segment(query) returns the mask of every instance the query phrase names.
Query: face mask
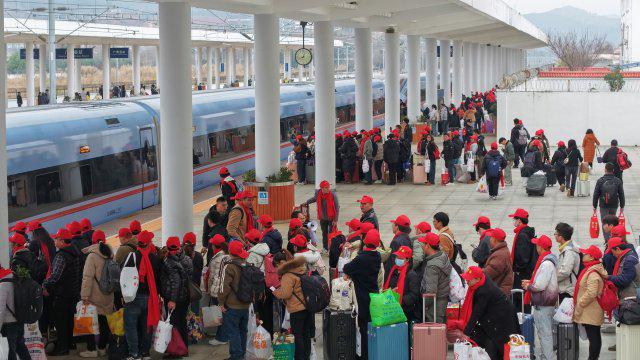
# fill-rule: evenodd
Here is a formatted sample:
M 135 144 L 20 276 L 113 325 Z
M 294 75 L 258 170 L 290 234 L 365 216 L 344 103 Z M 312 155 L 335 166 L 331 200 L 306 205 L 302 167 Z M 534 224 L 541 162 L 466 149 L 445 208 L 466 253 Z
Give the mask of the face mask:
M 404 265 L 406 261 L 407 260 L 402 259 L 398 259 L 397 257 L 395 260 L 395 265 L 399 267 L 405 266 Z

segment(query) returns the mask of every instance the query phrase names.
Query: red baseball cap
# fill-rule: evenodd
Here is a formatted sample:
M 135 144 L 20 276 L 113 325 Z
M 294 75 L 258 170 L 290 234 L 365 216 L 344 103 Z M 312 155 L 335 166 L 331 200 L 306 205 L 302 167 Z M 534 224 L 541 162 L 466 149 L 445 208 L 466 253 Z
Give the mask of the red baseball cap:
M 499 228 L 496 228 L 489 230 L 486 235 L 496 239 L 496 240 L 503 241 L 506 239 L 506 235 L 505 231 Z
M 518 208 L 513 214 L 507 215 L 511 218 L 523 218 L 528 219 L 529 215 L 528 212 L 521 208 Z
M 303 136 L 301 135 L 297 135 L 295 139 L 298 141 L 302 140 L 303 138 Z
M 424 237 L 422 237 L 418 238 L 418 241 L 425 244 L 432 246 L 435 246 L 440 244 L 439 236 L 432 232 L 428 232 L 430 233 L 426 233 Z
M 273 220 L 269 215 L 265 214 L 263 214 L 258 218 L 258 222 L 264 227 L 268 227 L 272 225 L 273 224 Z
M 453 133 L 454 136 L 458 136 L 459 135 L 459 131 L 458 130 L 454 130 Z
M 290 243 L 298 247 L 305 248 L 307 247 L 307 240 L 305 236 L 301 234 L 299 234 L 290 240 Z
M 426 233 L 431 231 L 431 225 L 427 222 L 420 222 L 419 224 L 415 226 L 416 229 L 421 231 L 422 233 Z
M 341 137 L 341 135 L 337 133 L 335 135 L 335 139 L 337 139 Z
M 397 251 L 392 254 L 396 255 L 399 258 L 406 259 L 410 259 L 412 256 L 412 250 L 410 247 L 406 246 L 401 246 Z
M 212 238 L 209 239 L 209 244 L 213 245 L 213 246 L 217 247 L 221 244 L 225 242 L 226 242 L 226 240 L 223 235 L 219 234 L 215 234 Z
M 13 227 L 10 228 L 10 231 L 17 232 L 25 232 L 27 228 L 27 224 L 26 223 L 22 221 L 19 221 L 15 223 Z
M 154 234 L 151 232 L 145 230 L 140 232 L 138 236 L 138 240 L 139 244 L 143 245 L 147 245 L 151 243 L 151 241 L 154 237 Z M 185 241 L 188 240 L 187 237 L 189 233 L 185 234 L 184 239 Z M 195 244 L 195 233 L 194 235 L 193 244 L 194 246 Z
M 601 250 L 596 246 L 592 245 L 587 248 L 581 248 L 580 251 L 581 253 L 589 255 L 594 259 L 597 260 L 601 258 L 602 258 L 603 254 Z
M 180 249 L 180 239 L 176 236 L 172 236 L 168 238 L 166 242 L 166 245 L 169 250 L 175 250 L 173 251 Z
M 381 137 L 377 135 L 374 137 L 374 141 L 377 142 L 381 140 Z
M 141 225 L 139 221 L 137 220 L 132 220 L 129 225 L 129 229 L 132 234 L 134 233 L 138 234 L 141 230 Z
M 22 234 L 18 233 L 14 233 L 9 239 L 9 242 L 15 244 L 22 246 L 23 245 L 26 243 L 26 239 Z
M 363 241 L 365 245 L 372 245 L 376 247 L 380 246 L 380 234 L 378 230 L 374 229 L 368 231 Z
M 498 145 L 497 142 L 492 142 L 490 146 L 492 150 L 496 150 L 498 149 Z
M 350 134 L 355 137 L 356 136 L 358 135 L 358 132 L 356 131 L 354 131 Z
M 361 226 L 361 222 L 357 219 L 354 218 L 344 224 L 349 227 L 350 230 L 359 230 Z
M 301 228 L 303 225 L 302 221 L 300 219 L 296 218 L 292 218 L 290 221 L 289 227 L 290 229 L 297 228 Z
M 359 200 L 356 201 L 360 203 L 365 203 L 374 204 L 374 202 L 373 198 L 367 195 L 365 195 Z
M 631 233 L 626 231 L 626 229 L 624 225 L 617 225 L 612 228 L 610 232 L 612 237 L 618 237 L 622 238 L 623 236 L 631 234 Z
M 538 135 L 543 135 L 544 133 L 543 129 L 540 129 L 536 131 L 535 133 L 536 137 Z
M 541 142 L 539 140 L 535 140 L 532 142 L 532 146 L 540 147 L 541 146 Z
M 130 229 L 128 228 L 120 228 L 118 232 L 118 236 L 122 238 L 124 237 L 128 237 L 132 235 L 132 233 Z
M 396 220 L 392 220 L 389 222 L 394 223 L 399 226 L 409 227 L 411 224 L 410 220 L 405 214 L 398 216 Z
M 261 236 L 261 235 L 260 231 L 254 228 L 252 229 L 251 229 L 245 234 L 245 238 L 250 241 L 250 242 L 255 244 L 256 243 L 260 240 Z
M 566 144 L 562 141 L 558 141 L 557 146 L 560 147 L 564 147 L 565 145 Z
M 92 224 L 91 222 L 88 218 L 84 218 L 79 221 L 82 231 L 86 231 L 91 230 L 92 226 Z
M 473 225 L 474 227 L 480 224 L 485 224 L 490 227 L 491 225 L 490 220 L 488 217 L 484 216 L 480 216 L 477 220 Z
M 369 222 L 362 222 L 359 229 L 360 233 L 365 235 L 371 230 L 375 229 L 375 225 Z
M 63 228 L 60 228 L 57 233 L 52 236 L 55 239 L 60 239 L 66 241 L 71 239 L 72 237 L 72 236 L 67 229 Z
M 531 241 L 533 244 L 538 245 L 545 249 L 551 249 L 552 245 L 552 241 L 549 237 L 545 235 L 541 235 L 541 236 L 537 238 L 533 238 Z
M 182 243 L 183 245 L 187 243 L 191 244 L 191 245 L 195 246 L 196 242 L 196 234 L 192 232 L 187 232 L 183 237 Z
M 226 176 L 230 174 L 230 173 L 227 167 L 221 167 L 219 170 L 219 175 L 222 176 Z
M 481 278 L 485 275 L 484 274 L 481 268 L 477 266 L 470 266 L 461 276 L 465 281 L 469 281 L 475 279 Z
M 95 230 L 92 235 L 92 244 L 96 244 L 96 243 L 100 242 L 104 243 L 106 241 L 106 237 L 104 232 L 103 231 L 98 229 L 99 230 Z
M 621 245 L 623 245 L 627 243 L 621 239 L 623 238 L 617 237 L 613 237 L 609 239 L 607 243 L 607 249 L 610 250 Z
M 330 184 L 327 180 L 324 180 L 320 182 L 319 187 L 322 188 L 330 188 L 331 185 Z
M 37 220 L 33 220 L 28 223 L 28 230 L 29 232 L 33 232 L 34 230 L 42 228 L 41 222 Z
M 66 225 L 67 230 L 73 235 L 81 234 L 82 230 L 80 223 L 76 221 L 72 221 L 72 222 Z

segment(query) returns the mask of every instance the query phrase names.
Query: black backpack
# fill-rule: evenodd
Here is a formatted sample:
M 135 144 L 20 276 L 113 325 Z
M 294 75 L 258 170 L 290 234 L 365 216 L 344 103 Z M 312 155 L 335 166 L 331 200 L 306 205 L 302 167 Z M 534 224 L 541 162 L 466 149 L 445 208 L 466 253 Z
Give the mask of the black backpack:
M 621 301 L 620 305 L 617 310 L 618 311 L 613 313 L 615 317 L 620 323 L 628 325 L 640 325 L 640 305 L 636 299 L 627 299 L 622 301 Z
M 37 322 L 43 314 L 43 293 L 42 286 L 37 283 L 30 275 L 24 276 L 19 276 L 14 271 L 13 278 L 0 280 L 0 282 L 13 282 L 14 304 L 14 309 L 7 308 L 12 315 L 16 318 L 17 322 L 24 324 L 31 324 Z
M 121 269 L 117 263 L 111 258 L 105 260 L 100 277 L 98 281 L 99 288 L 102 293 L 106 295 L 110 294 L 119 289 L 120 289 L 120 284 L 119 282 Z
M 601 188 L 600 203 L 601 206 L 604 205 L 618 204 L 618 186 L 617 182 L 615 178 L 611 178 L 604 181 Z
M 300 279 L 302 291 L 304 299 L 300 299 L 293 291 L 294 296 L 305 305 L 306 310 L 312 313 L 322 312 L 329 304 L 331 294 L 329 286 L 327 282 L 323 277 L 313 271 L 312 273 L 300 275 L 301 274 L 296 274 Z
M 231 262 L 240 268 L 240 275 L 239 284 L 237 289 L 232 289 L 235 293 L 239 301 L 246 303 L 251 303 L 262 296 L 265 290 L 265 277 L 263 272 L 255 266 L 251 264 L 240 264 L 235 262 Z

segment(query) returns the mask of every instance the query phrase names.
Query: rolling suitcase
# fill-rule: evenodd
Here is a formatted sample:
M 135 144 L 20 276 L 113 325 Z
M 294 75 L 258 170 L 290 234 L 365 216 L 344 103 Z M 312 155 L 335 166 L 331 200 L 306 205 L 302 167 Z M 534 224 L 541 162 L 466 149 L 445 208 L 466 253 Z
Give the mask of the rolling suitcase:
M 406 322 L 385 326 L 375 327 L 370 323 L 368 323 L 368 360 L 386 360 L 390 359 L 399 360 L 409 360 L 408 341 L 408 327 Z
M 577 324 L 573 323 L 558 323 L 556 335 L 557 343 L 557 360 L 578 360 L 579 356 L 579 333 Z
M 524 290 L 520 289 L 512 289 L 511 291 L 512 303 L 513 301 L 513 297 L 515 293 L 520 293 L 522 297 L 522 311 L 517 314 L 522 334 L 525 338 L 526 342 L 530 345 L 530 349 L 531 357 L 534 358 L 535 350 L 534 343 L 535 345 L 535 329 L 533 315 L 524 313 Z
M 323 316 L 324 360 L 337 359 L 347 360 L 356 359 L 356 320 L 352 316 L 351 311 L 340 311 L 324 309 Z
M 590 192 L 590 180 L 583 181 L 581 180 L 577 180 L 576 185 L 575 195 L 579 197 L 587 197 L 591 195 Z
M 528 196 L 544 196 L 545 191 L 547 186 L 547 176 L 543 174 L 533 173 L 528 179 L 526 187 L 526 192 Z
M 616 360 L 634 359 L 640 352 L 640 335 L 640 326 L 634 325 L 619 324 L 616 328 Z
M 436 294 L 423 294 L 423 322 L 414 324 L 412 331 L 413 346 L 412 349 L 412 360 L 445 360 L 447 353 L 447 333 L 446 324 L 431 322 L 425 322 L 425 299 L 431 297 L 434 299 L 434 321 L 436 318 Z
M 549 164 L 545 164 L 544 166 L 544 170 L 547 180 L 547 186 L 553 186 L 556 184 L 557 180 L 556 174 L 553 166 Z
M 424 156 L 413 154 L 413 183 L 416 184 L 424 184 L 427 180 L 424 163 Z

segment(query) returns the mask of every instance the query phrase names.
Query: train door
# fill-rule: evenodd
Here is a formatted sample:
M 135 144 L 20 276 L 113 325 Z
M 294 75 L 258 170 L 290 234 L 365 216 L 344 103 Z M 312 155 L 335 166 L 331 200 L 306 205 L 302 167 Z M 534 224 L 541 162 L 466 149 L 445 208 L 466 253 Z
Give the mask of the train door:
M 153 132 L 153 127 L 147 127 L 139 128 L 140 147 L 139 154 L 141 169 L 138 170 L 141 175 L 140 187 L 141 185 L 141 208 L 144 209 L 155 205 L 158 192 L 158 188 L 148 189 L 145 193 L 145 186 L 157 179 L 156 149 L 155 138 Z

